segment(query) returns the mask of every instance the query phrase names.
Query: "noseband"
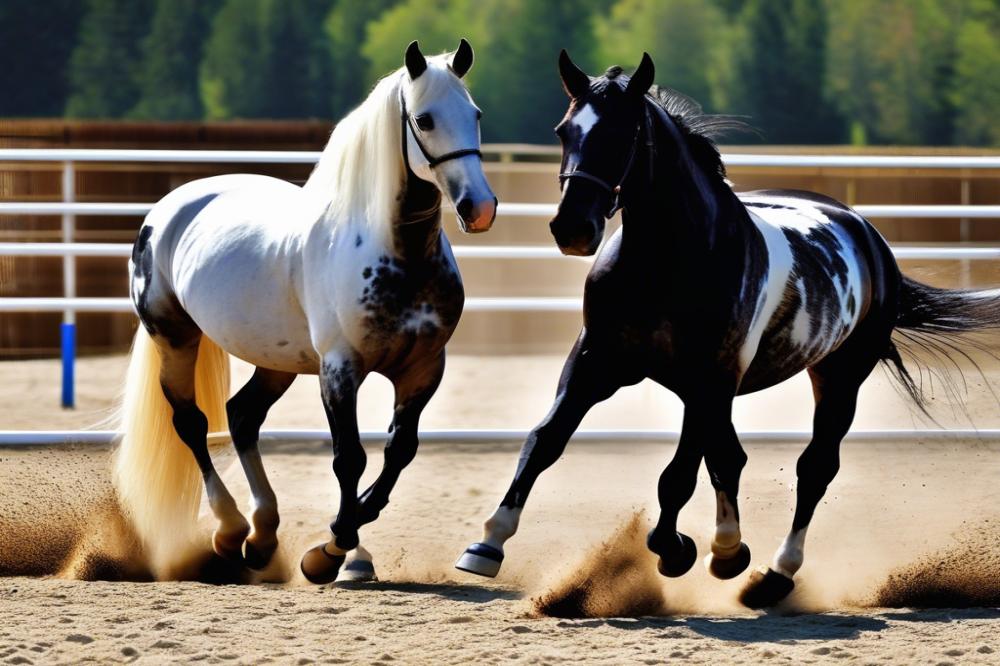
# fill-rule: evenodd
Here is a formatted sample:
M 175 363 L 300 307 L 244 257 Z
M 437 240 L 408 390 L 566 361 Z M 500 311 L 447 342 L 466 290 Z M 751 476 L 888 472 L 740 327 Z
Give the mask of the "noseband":
M 637 125 L 635 133 L 622 175 L 614 185 L 600 177 L 586 171 L 578 167 L 570 172 L 563 172 L 559 174 L 560 185 L 570 178 L 580 178 L 588 181 L 598 186 L 609 193 L 613 199 L 609 210 L 605 215 L 608 220 L 622 208 L 621 199 L 621 189 L 632 168 L 638 149 L 640 136 L 645 128 L 646 136 L 646 147 L 649 153 L 650 182 L 652 182 L 653 170 L 653 155 L 655 148 L 653 137 L 651 118 L 649 112 L 648 105 L 644 105 L 643 119 Z
M 408 164 L 408 151 L 407 128 L 408 126 L 416 144 L 432 169 L 448 161 L 474 154 L 482 160 L 482 152 L 476 148 L 461 149 L 436 157 L 431 155 L 420 140 L 417 129 L 413 126 L 411 117 L 408 113 L 405 98 L 402 87 L 400 87 L 401 128 L 402 132 L 402 151 L 404 159 L 404 163 Z

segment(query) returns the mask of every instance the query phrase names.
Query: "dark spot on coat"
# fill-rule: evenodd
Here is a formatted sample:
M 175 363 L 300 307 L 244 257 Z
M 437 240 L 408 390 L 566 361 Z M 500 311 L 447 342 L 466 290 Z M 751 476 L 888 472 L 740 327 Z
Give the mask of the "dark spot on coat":
M 290 341 L 286 340 L 280 340 L 275 344 L 279 347 L 283 347 L 288 345 Z

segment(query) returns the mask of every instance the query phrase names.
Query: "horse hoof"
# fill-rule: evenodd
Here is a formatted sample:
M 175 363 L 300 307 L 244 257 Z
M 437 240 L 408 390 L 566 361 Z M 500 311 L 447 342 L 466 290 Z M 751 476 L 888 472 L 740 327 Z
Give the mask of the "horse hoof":
M 356 557 L 345 563 L 337 578 L 337 582 L 373 582 L 378 580 L 372 561 L 360 557 Z
M 346 559 L 346 555 L 333 555 L 327 552 L 324 543 L 307 551 L 301 560 L 300 567 L 303 574 L 308 581 L 315 584 L 323 584 L 330 583 L 336 580 L 341 566 Z
M 751 573 L 750 577 L 739 598 L 741 603 L 751 609 L 759 609 L 774 606 L 790 594 L 794 588 L 794 583 L 792 579 L 769 568 L 761 567 Z
M 734 578 L 746 570 L 751 561 L 751 555 L 749 547 L 745 543 L 741 543 L 738 551 L 733 557 L 727 558 L 721 558 L 712 553 L 707 556 L 705 560 L 705 564 L 710 574 L 719 579 L 724 580 L 728 580 Z
M 697 549 L 692 539 L 686 535 L 678 532 L 681 542 L 681 549 L 672 556 L 668 557 L 660 556 L 657 566 L 659 573 L 667 577 L 678 577 L 688 572 L 694 564 L 697 559 Z
M 246 531 L 240 531 L 233 533 L 225 534 L 216 530 L 213 535 L 213 549 L 216 554 L 228 561 L 242 563 L 243 561 L 243 545 L 249 531 L 249 527 Z
M 500 569 L 504 556 L 502 551 L 487 544 L 481 543 L 473 543 L 455 563 L 455 569 L 482 576 L 492 578 L 496 576 Z
M 677 535 L 681 540 L 681 549 L 672 556 L 668 557 L 660 556 L 660 560 L 656 563 L 656 567 L 659 572 L 669 578 L 676 578 L 685 574 L 690 571 L 698 557 L 698 549 L 688 535 L 678 532 Z
M 255 543 L 252 537 L 246 540 L 244 547 L 245 551 L 244 556 L 246 566 L 251 569 L 258 570 L 263 570 L 270 562 L 277 548 L 277 541 L 267 545 Z

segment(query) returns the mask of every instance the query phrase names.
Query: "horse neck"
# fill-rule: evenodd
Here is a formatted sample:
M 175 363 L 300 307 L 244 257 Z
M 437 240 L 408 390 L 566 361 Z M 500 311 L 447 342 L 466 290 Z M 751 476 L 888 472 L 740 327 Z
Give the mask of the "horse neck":
M 623 235 L 638 240 L 640 246 L 661 252 L 665 244 L 679 252 L 690 252 L 699 248 L 710 250 L 722 239 L 742 234 L 745 210 L 731 189 L 717 174 L 709 173 L 695 161 L 679 128 L 671 121 L 660 116 L 660 111 L 647 102 L 652 119 L 653 152 L 646 145 L 648 129 L 640 133 L 639 155 L 623 186 Z
M 392 241 L 396 255 L 406 261 L 419 261 L 436 253 L 441 232 L 441 192 L 436 186 L 417 177 L 407 165 L 407 175 L 399 196 L 399 208 L 393 223 Z

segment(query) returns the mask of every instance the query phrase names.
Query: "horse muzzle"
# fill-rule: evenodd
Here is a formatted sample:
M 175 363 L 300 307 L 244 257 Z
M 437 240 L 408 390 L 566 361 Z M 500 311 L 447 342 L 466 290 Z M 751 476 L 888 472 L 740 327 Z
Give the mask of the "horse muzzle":
M 596 253 L 602 238 L 603 225 L 592 222 L 588 225 L 564 225 L 558 217 L 550 223 L 550 230 L 562 254 L 569 256 L 591 256 Z M 580 226 L 589 227 L 589 229 L 580 230 Z
M 488 231 L 491 227 L 495 219 L 498 201 L 495 196 L 491 199 L 484 200 L 474 204 L 471 199 L 462 199 L 456 206 L 462 229 L 465 233 L 480 233 Z

